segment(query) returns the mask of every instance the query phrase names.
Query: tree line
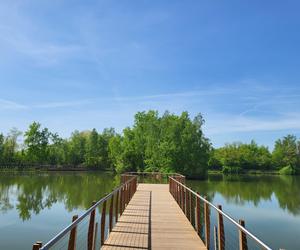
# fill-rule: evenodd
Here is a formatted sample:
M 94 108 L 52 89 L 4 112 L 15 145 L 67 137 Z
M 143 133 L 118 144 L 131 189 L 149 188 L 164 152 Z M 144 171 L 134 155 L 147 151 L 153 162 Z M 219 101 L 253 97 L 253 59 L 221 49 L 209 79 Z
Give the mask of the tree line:
M 300 172 L 300 140 L 297 140 L 297 137 L 293 135 L 288 135 L 275 141 L 274 149 L 271 152 L 267 147 L 258 145 L 255 141 L 251 141 L 249 144 L 243 143 L 231 143 L 217 149 L 212 149 L 210 153 L 209 165 L 210 169 L 223 171 L 225 173 L 239 173 L 251 170 L 268 171 L 278 171 L 282 174 L 295 174 Z
M 43 127 L 40 123 L 34 122 L 28 128 L 23 135 L 23 140 L 20 144 L 19 139 L 22 133 L 16 129 L 12 129 L 8 135 L 0 134 L 0 165 L 9 163 L 16 166 L 32 164 L 39 165 L 64 165 L 79 166 L 89 168 L 112 170 L 119 173 L 127 171 L 147 171 L 178 172 L 190 176 L 204 176 L 208 168 L 208 163 L 211 147 L 209 140 L 204 135 L 202 129 L 204 121 L 200 114 L 196 116 L 192 119 L 187 112 L 177 115 L 166 112 L 160 116 L 157 111 L 151 110 L 147 112 L 139 112 L 135 115 L 133 126 L 125 128 L 122 133 L 118 133 L 112 128 L 108 128 L 99 133 L 95 128 L 90 131 L 74 131 L 70 137 L 65 139 Z
M 151 111 L 135 113 L 133 126 L 125 128 L 122 133 L 118 133 L 112 128 L 107 128 L 100 132 L 95 129 L 88 131 L 74 131 L 69 138 L 62 138 L 56 133 L 50 131 L 39 123 L 33 122 L 24 133 L 13 128 L 6 137 L 0 133 L 0 166 L 7 164 L 17 166 L 29 165 L 76 166 L 88 168 L 111 170 L 120 173 L 128 171 L 145 171 L 178 172 L 191 177 L 204 176 L 208 170 L 217 170 L 226 173 L 239 173 L 251 170 L 268 171 L 278 171 L 283 174 L 294 174 L 300 172 L 300 141 L 293 135 L 289 135 L 275 141 L 274 150 L 270 151 L 267 147 L 258 145 L 255 141 L 248 143 L 231 143 L 219 148 L 213 148 L 208 138 L 204 136 L 202 129 L 205 120 L 200 114 L 191 119 L 187 111 L 177 115 L 166 112 L 160 116 L 157 111 Z M 19 140 L 21 134 L 24 138 L 20 144 Z

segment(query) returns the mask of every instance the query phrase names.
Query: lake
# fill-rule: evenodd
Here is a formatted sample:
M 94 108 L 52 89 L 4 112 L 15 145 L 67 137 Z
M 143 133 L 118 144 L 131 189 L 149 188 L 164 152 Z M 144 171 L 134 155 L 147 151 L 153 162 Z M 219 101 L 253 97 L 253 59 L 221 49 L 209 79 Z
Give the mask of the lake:
M 1 173 L 0 182 L 0 249 L 31 249 L 33 243 L 38 240 L 46 242 L 71 222 L 72 216 L 76 214 L 80 215 L 90 206 L 93 200 L 97 200 L 105 194 L 109 192 L 120 183 L 120 178 L 111 174 L 96 172 L 60 172 L 58 173 Z M 208 180 L 198 181 L 187 180 L 187 184 L 204 195 L 215 204 L 222 204 L 223 210 L 236 219 L 245 219 L 246 227 L 274 249 L 283 248 L 287 250 L 293 250 L 300 249 L 300 177 L 290 176 L 235 176 L 209 175 Z

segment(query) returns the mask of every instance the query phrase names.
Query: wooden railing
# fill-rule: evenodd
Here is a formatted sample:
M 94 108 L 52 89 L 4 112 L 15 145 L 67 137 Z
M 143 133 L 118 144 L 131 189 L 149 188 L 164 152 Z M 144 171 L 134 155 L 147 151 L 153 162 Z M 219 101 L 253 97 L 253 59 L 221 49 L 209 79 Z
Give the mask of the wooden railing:
M 93 250 L 98 249 L 103 245 L 105 240 L 122 214 L 131 199 L 136 191 L 137 185 L 137 177 L 132 175 L 127 175 L 126 180 L 122 179 L 122 184 L 117 188 L 98 201 L 92 203 L 92 206 L 82 215 L 79 218 L 78 215 L 74 215 L 72 219 L 72 223 L 54 237 L 43 246 L 42 242 L 39 241 L 34 244 L 32 250 L 64 249 L 72 250 L 79 249 L 84 249 Z M 100 232 L 100 239 L 96 238 Z M 95 213 L 98 208 L 99 213 Z
M 269 247 L 245 228 L 245 221 L 240 219 L 238 223 L 228 215 L 222 211 L 222 206 L 220 205 L 215 206 L 206 199 L 206 197 L 202 197 L 199 193 L 186 186 L 178 176 L 169 176 L 169 188 L 170 192 L 199 236 L 203 241 L 208 249 L 227 250 L 231 250 L 236 249 L 241 250 L 260 249 L 271 250 L 271 248 Z
M 170 175 L 171 176 L 177 180 L 179 180 L 183 183 L 185 183 L 185 176 L 178 173 L 171 173 L 153 172 L 127 172 L 121 175 L 121 177 L 122 181 L 127 179 L 131 177 L 129 176 L 137 176 L 139 184 L 140 183 L 157 183 L 155 184 L 163 183 L 167 184 L 169 180 Z

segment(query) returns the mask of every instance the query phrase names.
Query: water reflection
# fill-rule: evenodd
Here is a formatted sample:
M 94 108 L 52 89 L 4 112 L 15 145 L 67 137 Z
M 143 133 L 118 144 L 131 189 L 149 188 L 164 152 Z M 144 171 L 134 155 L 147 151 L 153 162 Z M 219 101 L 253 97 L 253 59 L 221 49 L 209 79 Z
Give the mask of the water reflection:
M 5 213 L 13 209 L 17 210 L 20 218 L 24 221 L 30 219 L 33 214 L 39 214 L 42 210 L 51 208 L 56 202 L 63 203 L 67 211 L 71 211 L 75 209 L 87 209 L 93 200 L 97 200 L 113 189 L 120 181 L 118 176 L 114 176 L 110 174 L 93 172 L 84 174 L 78 173 L 54 173 L 46 174 L 28 173 L 22 174 L 18 173 L 14 174 L 8 173 L 2 173 L 0 177 L 0 209 L 1 213 Z
M 250 202 L 256 207 L 258 206 L 261 201 L 272 201 L 272 198 L 276 198 L 281 209 L 285 210 L 294 215 L 300 215 L 300 176 L 234 176 L 214 175 L 210 175 L 207 181 L 188 181 L 188 184 L 194 189 L 198 191 L 202 194 L 207 195 L 211 201 L 217 193 L 221 194 L 228 203 L 233 203 L 239 205 L 243 205 Z

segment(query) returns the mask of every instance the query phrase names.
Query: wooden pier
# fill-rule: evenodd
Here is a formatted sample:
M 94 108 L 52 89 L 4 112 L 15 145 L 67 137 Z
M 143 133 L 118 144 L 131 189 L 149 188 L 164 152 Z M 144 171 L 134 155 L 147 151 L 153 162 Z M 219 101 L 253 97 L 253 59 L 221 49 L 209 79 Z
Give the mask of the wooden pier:
M 113 249 L 179 249 L 202 250 L 207 249 L 186 217 L 170 193 L 168 184 L 139 184 L 136 192 L 116 224 L 107 240 L 106 240 L 102 249 L 108 250 Z
M 75 250 L 85 249 L 90 250 L 102 249 L 107 250 L 114 249 L 118 250 L 139 249 L 164 249 L 211 250 L 215 249 L 222 250 L 244 250 L 257 249 L 272 250 L 269 247 L 245 228 L 245 223 L 242 219 L 238 222 L 222 211 L 222 206 L 213 204 L 193 190 L 185 185 L 185 177 L 179 174 L 145 173 L 137 173 L 131 172 L 121 176 L 121 185 L 98 201 L 93 202 L 92 206 L 81 216 L 74 215 L 71 224 L 64 229 L 44 245 L 39 241 L 33 245 L 33 250 L 52 250 L 56 249 Z

